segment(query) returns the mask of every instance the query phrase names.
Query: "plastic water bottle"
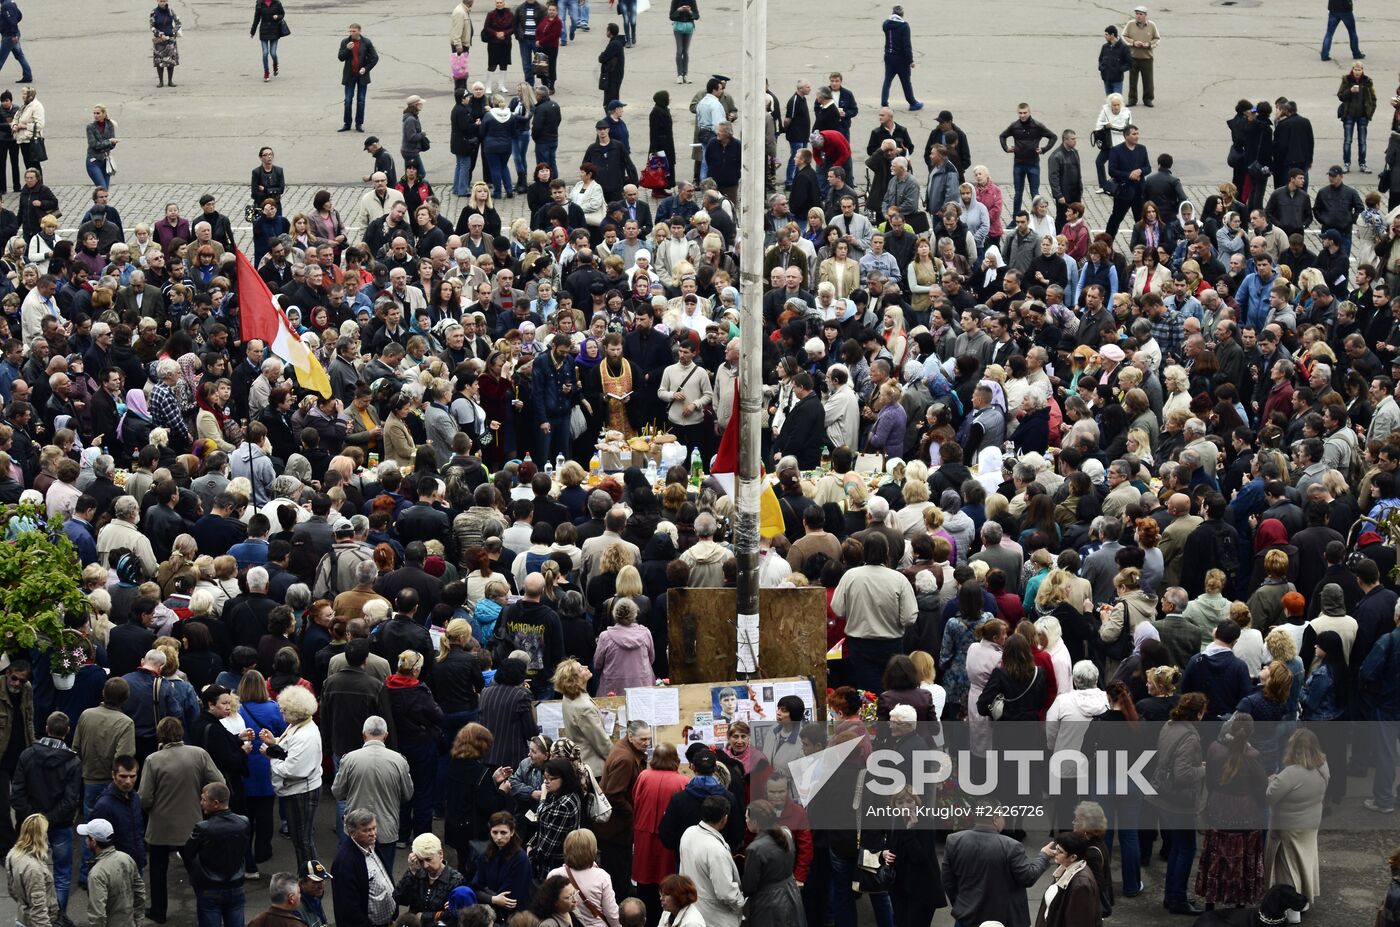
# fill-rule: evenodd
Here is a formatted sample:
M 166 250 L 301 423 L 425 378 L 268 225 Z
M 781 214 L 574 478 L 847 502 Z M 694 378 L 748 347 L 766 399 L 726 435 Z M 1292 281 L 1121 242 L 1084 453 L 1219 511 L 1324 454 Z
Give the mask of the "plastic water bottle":
M 561 471 L 566 461 L 564 455 L 561 453 L 556 456 L 554 463 L 554 472 L 558 472 Z
M 695 447 L 692 451 L 690 464 L 692 485 L 698 488 L 703 483 L 703 470 L 702 461 L 699 449 Z
M 658 473 L 657 464 L 655 458 L 649 454 L 647 458 L 647 465 L 645 471 L 646 480 L 649 486 L 654 487 L 657 480 Z
M 524 455 L 522 463 L 532 463 L 531 454 L 527 451 Z

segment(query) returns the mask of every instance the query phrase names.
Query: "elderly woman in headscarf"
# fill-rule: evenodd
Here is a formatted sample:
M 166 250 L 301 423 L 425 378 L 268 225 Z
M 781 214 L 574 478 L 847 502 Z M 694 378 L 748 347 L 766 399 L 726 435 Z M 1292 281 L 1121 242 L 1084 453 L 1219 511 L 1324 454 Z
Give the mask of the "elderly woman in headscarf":
M 979 302 L 984 302 L 995 293 L 1002 292 L 1006 265 L 998 246 L 994 245 L 987 248 L 979 268 L 972 275 L 972 284 Z
M 981 449 L 978 454 L 977 462 L 978 468 L 976 478 L 989 494 L 998 491 L 1002 481 L 1002 449 L 997 446 L 989 446 Z

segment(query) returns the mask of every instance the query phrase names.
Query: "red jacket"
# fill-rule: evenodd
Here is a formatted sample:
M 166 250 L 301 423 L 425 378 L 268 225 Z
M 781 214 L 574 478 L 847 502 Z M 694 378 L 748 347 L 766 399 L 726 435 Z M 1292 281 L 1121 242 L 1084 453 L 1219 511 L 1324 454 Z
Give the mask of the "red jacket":
M 537 45 L 542 48 L 553 48 L 557 49 L 560 45 L 563 21 L 561 17 L 557 15 L 551 19 L 547 17 L 537 22 L 535 40 Z
M 823 130 L 819 133 L 823 139 L 823 146 L 816 154 L 816 160 L 819 167 L 823 170 L 836 166 L 844 166 L 850 161 L 851 151 L 849 142 L 840 132 L 832 130 Z

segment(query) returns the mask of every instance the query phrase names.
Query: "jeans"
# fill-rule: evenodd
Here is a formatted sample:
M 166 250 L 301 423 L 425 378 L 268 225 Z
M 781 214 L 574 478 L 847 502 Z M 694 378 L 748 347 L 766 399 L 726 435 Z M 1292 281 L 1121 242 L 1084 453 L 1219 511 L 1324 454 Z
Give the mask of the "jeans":
M 1321 51 L 1321 56 L 1324 61 L 1329 58 L 1334 33 L 1338 25 L 1342 24 L 1346 27 L 1350 40 L 1351 54 L 1354 59 L 1361 56 L 1353 11 L 1347 11 L 1329 11 L 1327 25 Z M 0 46 L 0 65 L 3 65 L 3 46 Z
M 807 141 L 797 142 L 789 141 L 790 149 L 790 156 L 787 166 L 785 184 L 790 187 L 795 177 L 796 168 L 795 159 L 795 154 L 807 145 Z
M 617 0 L 617 10 L 623 21 L 623 35 L 625 43 L 630 46 L 636 43 L 637 5 L 636 0 Z
M 493 196 L 498 199 L 503 195 L 502 184 L 504 184 L 504 193 L 513 193 L 511 176 L 509 172 L 510 162 L 510 150 L 499 152 L 487 151 L 485 154 L 490 171 Z
M 524 37 L 518 41 L 525 82 L 533 87 L 535 83 L 535 77 L 533 65 L 533 54 L 537 47 L 533 37 Z
M 278 56 L 277 52 L 280 39 L 274 38 L 260 40 L 261 46 L 263 70 L 265 74 L 269 72 L 269 58 L 275 66 Z
M 1104 796 L 1101 800 L 1110 826 L 1104 837 L 1110 861 L 1116 832 L 1120 846 L 1123 891 L 1135 893 L 1142 890 L 1141 867 L 1141 858 L 1138 829 L 1141 799 L 1135 796 Z
M 1013 184 L 1015 189 L 1013 213 L 1022 209 L 1023 187 L 1028 180 L 1032 200 L 1039 195 L 1040 167 L 1039 159 L 1034 162 L 1028 163 L 1013 162 Z
M 474 171 L 476 159 L 474 155 L 456 155 L 455 160 L 455 165 L 453 185 L 453 194 L 460 197 L 469 196 L 472 184 L 472 175 Z
M 900 639 L 874 639 L 847 637 L 847 661 L 851 675 L 851 685 L 871 691 L 879 690 L 889 658 L 902 652 Z
M 1397 759 L 1397 737 L 1400 737 L 1400 720 L 1388 720 L 1373 718 L 1370 727 L 1374 733 L 1376 749 L 1372 797 L 1375 804 L 1382 808 L 1393 808 L 1395 804 L 1395 775 Z
M 1355 130 L 1357 143 L 1359 162 L 1362 167 L 1366 167 L 1367 159 L 1367 138 L 1369 119 L 1348 118 L 1343 120 L 1343 164 L 1349 168 L 1351 161 L 1353 128 Z
M 365 97 L 367 90 L 367 85 L 356 82 L 344 86 L 344 102 L 343 125 L 348 128 L 352 123 L 352 100 L 356 100 L 356 93 L 358 89 L 358 97 L 355 110 L 354 126 L 362 129 L 365 115 Z
M 886 57 L 884 65 L 884 79 L 881 94 L 881 106 L 887 106 L 893 80 L 898 77 L 907 103 L 912 107 L 917 101 L 912 90 L 911 71 L 911 66 L 909 62 L 892 61 Z
M 677 75 L 683 77 L 688 76 L 689 52 L 693 32 L 685 32 L 673 31 L 676 46 L 675 59 Z
M 208 889 L 198 891 L 196 895 L 197 907 L 197 927 L 243 927 L 245 896 L 242 888 Z
M 86 157 L 85 164 L 88 176 L 94 185 L 103 188 L 109 188 L 110 179 L 106 169 L 106 158 L 98 158 Z
M 1163 810 L 1160 815 L 1162 831 L 1167 844 L 1167 866 L 1164 884 L 1164 902 L 1188 900 L 1188 882 L 1196 851 L 1195 815 Z
M 542 429 L 537 430 L 536 445 L 536 459 L 548 461 L 561 454 L 568 460 L 571 454 L 570 415 L 565 415 L 549 419 L 550 431 L 545 433 Z
M 92 810 L 108 783 L 101 782 L 97 783 L 84 783 L 83 790 L 83 821 L 89 820 L 92 815 Z M 94 857 L 84 841 L 80 869 L 80 881 L 85 885 Z
M 535 148 L 537 163 L 547 164 L 550 168 L 552 178 L 558 176 L 556 157 L 558 145 L 557 141 L 549 144 L 536 143 Z
M 297 859 L 298 871 L 305 871 L 306 863 L 317 858 L 315 842 L 315 817 L 319 799 L 319 790 L 313 790 L 286 798 L 288 808 L 290 833 Z
M 55 889 L 60 910 L 66 910 L 70 892 L 73 858 L 73 847 L 74 829 L 72 825 L 65 827 L 51 827 L 48 834 L 54 875 Z
M 0 68 L 2 68 L 12 53 L 22 68 L 22 81 L 32 81 L 32 72 L 31 67 L 23 52 L 19 36 L 7 36 L 0 39 Z
M 856 895 L 851 886 L 856 861 L 831 851 L 831 904 L 835 927 L 857 927 Z M 873 909 L 876 927 L 893 927 L 894 922 L 892 905 L 888 894 L 872 894 L 868 896 Z
M 1119 79 L 1114 81 L 1104 80 L 1103 83 L 1105 96 L 1115 93 L 1121 93 L 1124 85 L 1124 80 L 1120 77 Z
M 590 9 L 588 0 L 579 0 L 580 26 L 585 28 L 589 27 L 590 21 Z
M 563 0 L 558 10 L 559 19 L 567 24 L 567 31 L 561 39 L 561 45 L 567 45 L 568 41 L 572 40 L 578 27 L 582 22 L 580 7 L 580 0 Z
M 527 163 L 528 149 L 531 141 L 528 129 L 524 132 L 519 134 L 512 139 L 512 150 L 517 176 L 528 176 L 529 170 Z

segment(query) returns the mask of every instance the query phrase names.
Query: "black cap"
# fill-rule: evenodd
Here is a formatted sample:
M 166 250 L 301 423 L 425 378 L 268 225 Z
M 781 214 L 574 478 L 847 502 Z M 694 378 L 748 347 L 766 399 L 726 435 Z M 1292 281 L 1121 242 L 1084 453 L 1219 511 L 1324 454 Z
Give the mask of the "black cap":
M 91 207 L 90 212 L 90 216 L 94 219 L 101 218 L 105 219 L 108 213 L 108 208 L 106 205 L 98 204 Z
M 722 82 L 727 83 L 731 81 L 729 77 L 721 74 L 712 74 L 712 79 L 718 80 Z
M 608 119 L 604 118 L 597 121 L 595 125 L 595 129 L 611 129 L 611 123 Z
M 377 136 L 371 135 L 364 140 L 364 147 L 367 151 L 372 145 L 380 144 L 380 140 Z

